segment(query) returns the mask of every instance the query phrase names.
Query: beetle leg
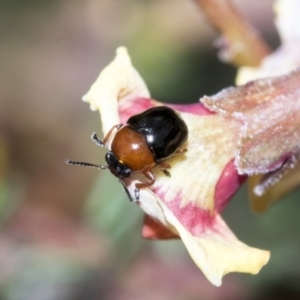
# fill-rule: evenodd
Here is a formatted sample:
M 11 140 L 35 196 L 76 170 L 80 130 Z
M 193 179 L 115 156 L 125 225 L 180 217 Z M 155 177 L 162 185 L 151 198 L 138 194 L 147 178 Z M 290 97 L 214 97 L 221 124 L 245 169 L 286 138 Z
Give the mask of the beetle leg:
M 134 190 L 135 194 L 135 199 L 137 202 L 140 198 L 140 189 L 139 188 L 135 188 L 135 192 Z
M 104 148 L 105 147 L 106 147 L 108 143 L 109 139 L 110 138 L 112 133 L 114 130 L 115 129 L 119 130 L 122 126 L 122 124 L 116 124 L 118 125 L 114 125 L 109 131 L 106 135 L 103 141 Z
M 154 184 L 155 180 L 155 177 L 151 169 L 147 169 L 142 173 L 144 174 L 146 178 L 150 180 L 149 182 L 140 183 L 136 183 L 136 187 L 139 188 L 145 188 L 150 186 Z
M 167 163 L 166 162 L 162 162 L 158 164 L 158 166 L 166 176 L 171 177 L 171 176 L 170 172 L 165 169 L 168 169 L 172 167 Z
M 92 134 L 91 138 L 96 144 L 97 145 L 102 147 L 106 147 L 108 143 L 108 141 L 111 135 L 114 130 L 114 129 L 118 129 L 123 125 L 121 124 L 117 124 L 119 125 L 114 125 L 109 131 L 103 140 L 102 142 L 102 140 L 98 138 L 97 134 L 95 133 Z
M 164 169 L 162 171 L 167 177 L 171 177 L 171 173 L 168 171 Z
M 104 145 L 103 141 L 99 139 L 96 133 L 93 133 L 91 137 L 91 138 L 96 144 L 97 145 L 103 147 L 104 147 Z
M 139 200 L 140 196 L 139 194 L 140 188 L 145 188 L 150 186 L 154 184 L 155 180 L 155 177 L 151 169 L 147 169 L 142 173 L 144 174 L 146 178 L 150 180 L 149 182 L 137 183 L 136 182 L 135 189 L 135 197 L 137 201 Z
M 119 179 L 119 181 L 122 185 L 131 203 L 133 200 L 124 182 L 122 179 Z

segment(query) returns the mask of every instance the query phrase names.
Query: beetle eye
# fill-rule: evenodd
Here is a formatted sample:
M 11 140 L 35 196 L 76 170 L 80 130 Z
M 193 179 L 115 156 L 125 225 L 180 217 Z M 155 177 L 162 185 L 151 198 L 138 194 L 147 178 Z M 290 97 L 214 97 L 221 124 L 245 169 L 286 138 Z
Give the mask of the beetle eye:
M 111 171 L 115 176 L 123 178 L 127 178 L 130 177 L 131 173 L 131 169 L 129 168 L 125 165 L 119 162 L 118 158 L 117 157 L 114 153 L 110 152 L 108 152 L 105 157 L 107 163 Z

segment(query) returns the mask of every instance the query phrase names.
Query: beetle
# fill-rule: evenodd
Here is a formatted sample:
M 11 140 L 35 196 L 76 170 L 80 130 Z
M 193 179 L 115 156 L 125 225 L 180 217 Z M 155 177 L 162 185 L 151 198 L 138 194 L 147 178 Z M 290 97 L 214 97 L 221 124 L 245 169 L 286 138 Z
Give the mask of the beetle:
M 105 156 L 106 166 L 68 160 L 65 162 L 69 164 L 93 167 L 101 169 L 109 169 L 113 175 L 115 175 L 123 186 L 131 201 L 132 200 L 123 180 L 130 177 L 135 173 L 141 173 L 149 180 L 144 182 L 139 182 L 135 184 L 135 200 L 138 201 L 140 197 L 139 193 L 140 189 L 149 187 L 155 183 L 155 177 L 152 171 L 153 167 L 159 167 L 168 177 L 171 174 L 166 170 L 172 167 L 164 161 L 174 155 L 186 153 L 187 149 L 181 148 L 188 138 L 188 128 L 184 121 L 177 112 L 170 108 L 165 106 L 157 106 L 149 109 L 139 114 L 130 117 L 125 125 L 119 124 L 112 127 L 103 140 L 98 139 L 96 132 L 92 134 L 91 138 L 98 146 L 105 147 L 109 149 Z

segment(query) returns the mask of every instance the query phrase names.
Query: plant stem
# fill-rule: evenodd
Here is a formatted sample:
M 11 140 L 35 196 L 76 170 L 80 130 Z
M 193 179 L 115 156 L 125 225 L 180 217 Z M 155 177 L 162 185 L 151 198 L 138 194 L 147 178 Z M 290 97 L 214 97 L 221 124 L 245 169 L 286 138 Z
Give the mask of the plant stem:
M 206 15 L 209 20 L 222 34 L 222 44 L 223 48 L 220 54 L 222 59 L 230 62 L 237 66 L 258 66 L 262 59 L 270 53 L 269 47 L 252 26 L 246 21 L 244 17 L 230 1 L 231 0 L 195 0 L 196 2 Z

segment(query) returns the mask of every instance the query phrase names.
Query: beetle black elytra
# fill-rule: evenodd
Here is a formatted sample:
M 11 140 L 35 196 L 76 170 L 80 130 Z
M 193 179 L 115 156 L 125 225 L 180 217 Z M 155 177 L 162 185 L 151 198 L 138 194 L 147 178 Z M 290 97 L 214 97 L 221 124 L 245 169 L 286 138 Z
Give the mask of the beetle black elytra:
M 106 166 L 67 160 L 67 164 L 95 167 L 101 169 L 109 169 L 119 180 L 124 187 L 127 194 L 131 201 L 131 198 L 124 182 L 124 178 L 128 178 L 134 173 L 141 173 L 149 180 L 146 182 L 140 182 L 135 184 L 135 199 L 139 201 L 139 190 L 153 185 L 155 181 L 155 177 L 152 171 L 154 167 L 158 166 L 166 175 L 170 176 L 168 170 L 171 166 L 165 161 L 173 155 L 178 154 L 182 154 L 188 150 L 185 148 L 181 148 L 188 138 L 188 130 L 187 126 L 181 117 L 173 109 L 163 106 L 157 106 L 149 109 L 139 114 L 130 117 L 125 125 L 119 124 L 112 127 L 105 137 L 103 141 L 99 139 L 95 132 L 91 138 L 98 145 L 109 149 L 105 156 Z

